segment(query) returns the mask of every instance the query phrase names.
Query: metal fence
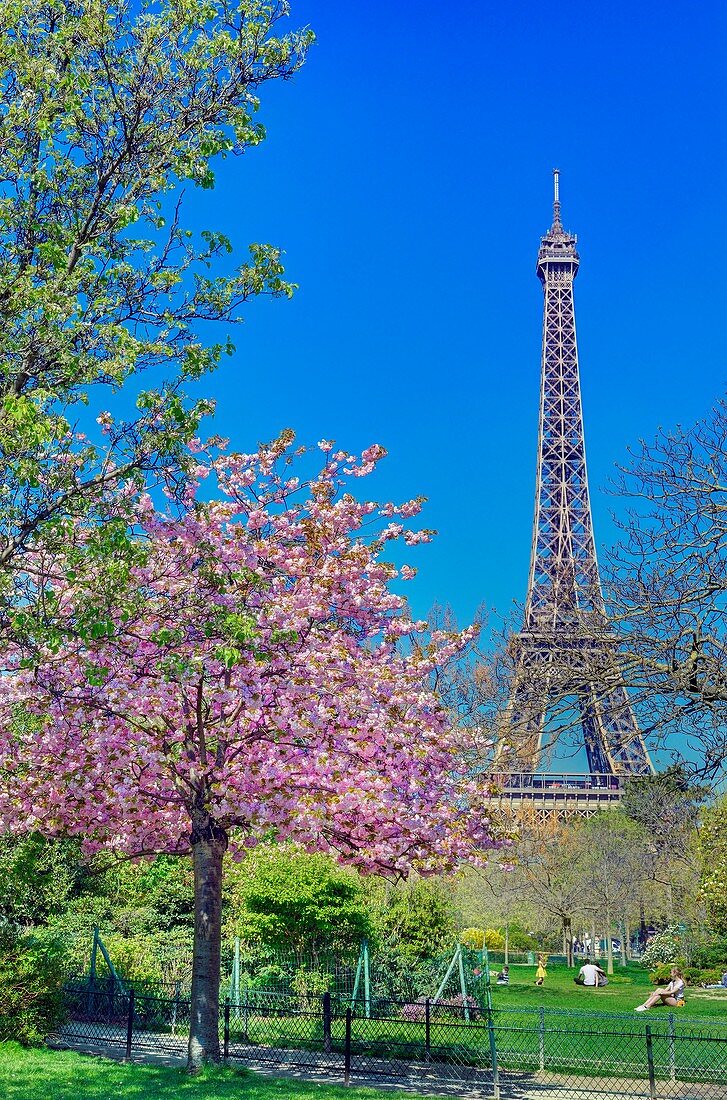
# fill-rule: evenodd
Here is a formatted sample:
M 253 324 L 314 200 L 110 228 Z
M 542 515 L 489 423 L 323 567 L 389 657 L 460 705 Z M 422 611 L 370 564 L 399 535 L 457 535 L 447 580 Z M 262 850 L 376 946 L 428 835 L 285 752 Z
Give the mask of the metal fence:
M 693 1019 L 655 1009 L 646 1019 L 617 1014 L 579 1013 L 541 1008 L 486 1011 L 474 1004 L 373 1001 L 366 1016 L 362 1006 L 328 994 L 291 1004 L 291 998 L 257 994 L 236 1004 L 225 1003 L 220 1016 L 220 1038 L 226 1060 L 256 1068 L 356 1083 L 391 1078 L 425 1093 L 454 1095 L 476 1089 L 478 1096 L 515 1100 L 563 1098 L 631 1097 L 649 1100 L 723 1100 L 727 1095 L 727 1020 Z M 66 989 L 68 1018 L 58 1037 L 70 1045 L 122 1048 L 128 1058 L 135 1052 L 184 1053 L 189 1025 L 189 1001 L 181 997 L 160 997 L 132 989 L 103 991 L 72 983 Z

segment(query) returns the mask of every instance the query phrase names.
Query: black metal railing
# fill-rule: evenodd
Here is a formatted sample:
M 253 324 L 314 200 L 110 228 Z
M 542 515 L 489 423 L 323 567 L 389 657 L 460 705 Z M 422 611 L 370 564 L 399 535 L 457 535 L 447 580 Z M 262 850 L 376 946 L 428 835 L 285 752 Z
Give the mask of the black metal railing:
M 255 1068 L 310 1070 L 330 1078 L 361 1081 L 385 1077 L 404 1080 L 429 1092 L 439 1084 L 465 1082 L 488 1097 L 525 1096 L 532 1090 L 562 1097 L 642 1097 L 655 1100 L 688 1096 L 694 1100 L 723 1100 L 727 1095 L 727 1019 L 695 1019 L 655 1010 L 644 1020 L 621 1014 L 577 1012 L 542 1008 L 485 1010 L 478 1004 L 388 1001 L 373 999 L 365 1006 L 328 993 L 321 997 L 300 999 L 296 1005 L 285 995 L 241 997 L 239 1003 L 225 1003 L 220 1014 L 220 1040 L 225 1059 Z M 121 992 L 90 989 L 87 983 L 68 983 L 66 994 L 68 1017 L 57 1038 L 66 1044 L 92 1049 L 121 1048 L 128 1058 L 135 1050 L 184 1054 L 189 1023 L 189 999 L 162 997 L 128 988 Z

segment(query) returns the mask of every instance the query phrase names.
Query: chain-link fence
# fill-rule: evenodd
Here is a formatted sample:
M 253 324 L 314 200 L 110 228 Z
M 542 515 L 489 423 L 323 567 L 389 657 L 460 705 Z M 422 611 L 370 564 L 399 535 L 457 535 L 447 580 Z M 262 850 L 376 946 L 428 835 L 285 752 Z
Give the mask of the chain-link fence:
M 220 1018 L 220 1038 L 226 1059 L 256 1068 L 315 1072 L 316 1077 L 358 1082 L 389 1078 L 408 1083 L 422 1092 L 465 1092 L 472 1087 L 482 1096 L 514 1100 L 562 1098 L 639 1097 L 652 1100 L 723 1100 L 727 1095 L 727 1020 L 694 1020 L 656 1010 L 645 1019 L 618 1014 L 579 1013 L 541 1008 L 486 1011 L 474 1004 L 374 1001 L 364 1010 L 330 994 L 294 1001 L 290 996 L 258 993 L 224 1005 Z M 121 1047 L 128 1058 L 135 1051 L 184 1053 L 189 1025 L 189 1000 L 180 996 L 162 997 L 132 989 L 108 991 L 73 982 L 67 988 L 68 1018 L 58 1037 L 72 1045 Z

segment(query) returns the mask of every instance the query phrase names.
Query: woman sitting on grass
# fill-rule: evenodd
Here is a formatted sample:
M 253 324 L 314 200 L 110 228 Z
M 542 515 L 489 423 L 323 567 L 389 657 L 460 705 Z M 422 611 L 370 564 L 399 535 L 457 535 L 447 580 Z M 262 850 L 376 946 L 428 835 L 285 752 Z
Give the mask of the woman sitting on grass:
M 681 969 L 672 966 L 670 974 L 672 979 L 664 989 L 656 989 L 647 999 L 644 1003 L 636 1007 L 635 1011 L 646 1011 L 660 1003 L 672 1007 L 681 1006 L 684 1002 L 684 992 L 685 984 Z

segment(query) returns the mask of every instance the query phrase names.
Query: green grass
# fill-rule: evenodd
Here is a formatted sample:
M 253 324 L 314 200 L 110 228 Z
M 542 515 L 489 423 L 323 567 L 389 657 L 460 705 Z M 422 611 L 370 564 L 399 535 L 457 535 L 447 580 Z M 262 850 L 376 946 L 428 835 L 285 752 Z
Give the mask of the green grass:
M 265 1078 L 247 1071 L 214 1067 L 191 1079 L 183 1069 L 141 1065 L 130 1065 L 76 1053 L 44 1050 L 27 1050 L 14 1043 L 0 1043 L 0 1095 L 6 1100 L 234 1100 L 362 1100 L 381 1100 L 381 1093 L 372 1089 L 346 1088 L 342 1085 L 322 1085 L 281 1078 Z M 389 1100 L 412 1100 L 407 1094 L 386 1092 Z
M 545 987 L 534 986 L 535 967 L 511 969 L 511 986 L 494 989 L 494 1024 L 499 1063 L 503 1069 L 516 1072 L 576 1073 L 585 1077 L 617 1076 L 643 1078 L 647 1072 L 645 1025 L 649 1022 L 653 1036 L 653 1058 L 659 1078 L 677 1074 L 681 1080 L 707 1079 L 727 1085 L 727 1046 L 727 996 L 692 990 L 686 1009 L 656 1008 L 646 1015 L 634 1011 L 653 988 L 645 971 L 634 966 L 616 973 L 605 988 L 595 990 L 574 985 L 574 971 L 563 966 L 550 968 Z M 424 1059 L 424 1025 L 396 1018 L 367 1020 L 357 1013 L 352 1030 L 352 1053 L 383 1059 L 395 1057 L 416 1062 Z M 490 1059 L 488 1036 L 482 1017 L 473 1016 L 473 1026 L 441 1009 L 434 1009 L 431 1018 L 430 1061 L 453 1060 L 463 1065 L 489 1067 Z M 316 1017 L 284 1019 L 250 1013 L 245 1039 L 240 1033 L 240 1021 L 232 1020 L 231 1040 L 285 1047 L 318 1047 L 322 1037 L 322 1022 Z M 343 1020 L 338 1016 L 332 1024 L 332 1049 L 340 1054 L 343 1049 Z
M 575 986 L 573 979 L 578 970 L 559 965 L 547 968 L 548 977 L 543 987 L 534 986 L 535 967 L 510 966 L 510 985 L 498 987 L 493 983 L 493 1005 L 495 1009 L 522 1008 L 540 1008 L 602 1013 L 631 1013 L 655 987 L 649 982 L 648 972 L 639 966 L 629 964 L 625 969 L 617 965 L 608 986 L 597 989 Z M 680 1017 L 720 1017 L 727 1022 L 727 995 L 695 988 L 687 987 L 685 1008 L 673 1010 Z M 668 1010 L 657 1008 L 648 1014 L 648 1019 L 656 1019 Z

